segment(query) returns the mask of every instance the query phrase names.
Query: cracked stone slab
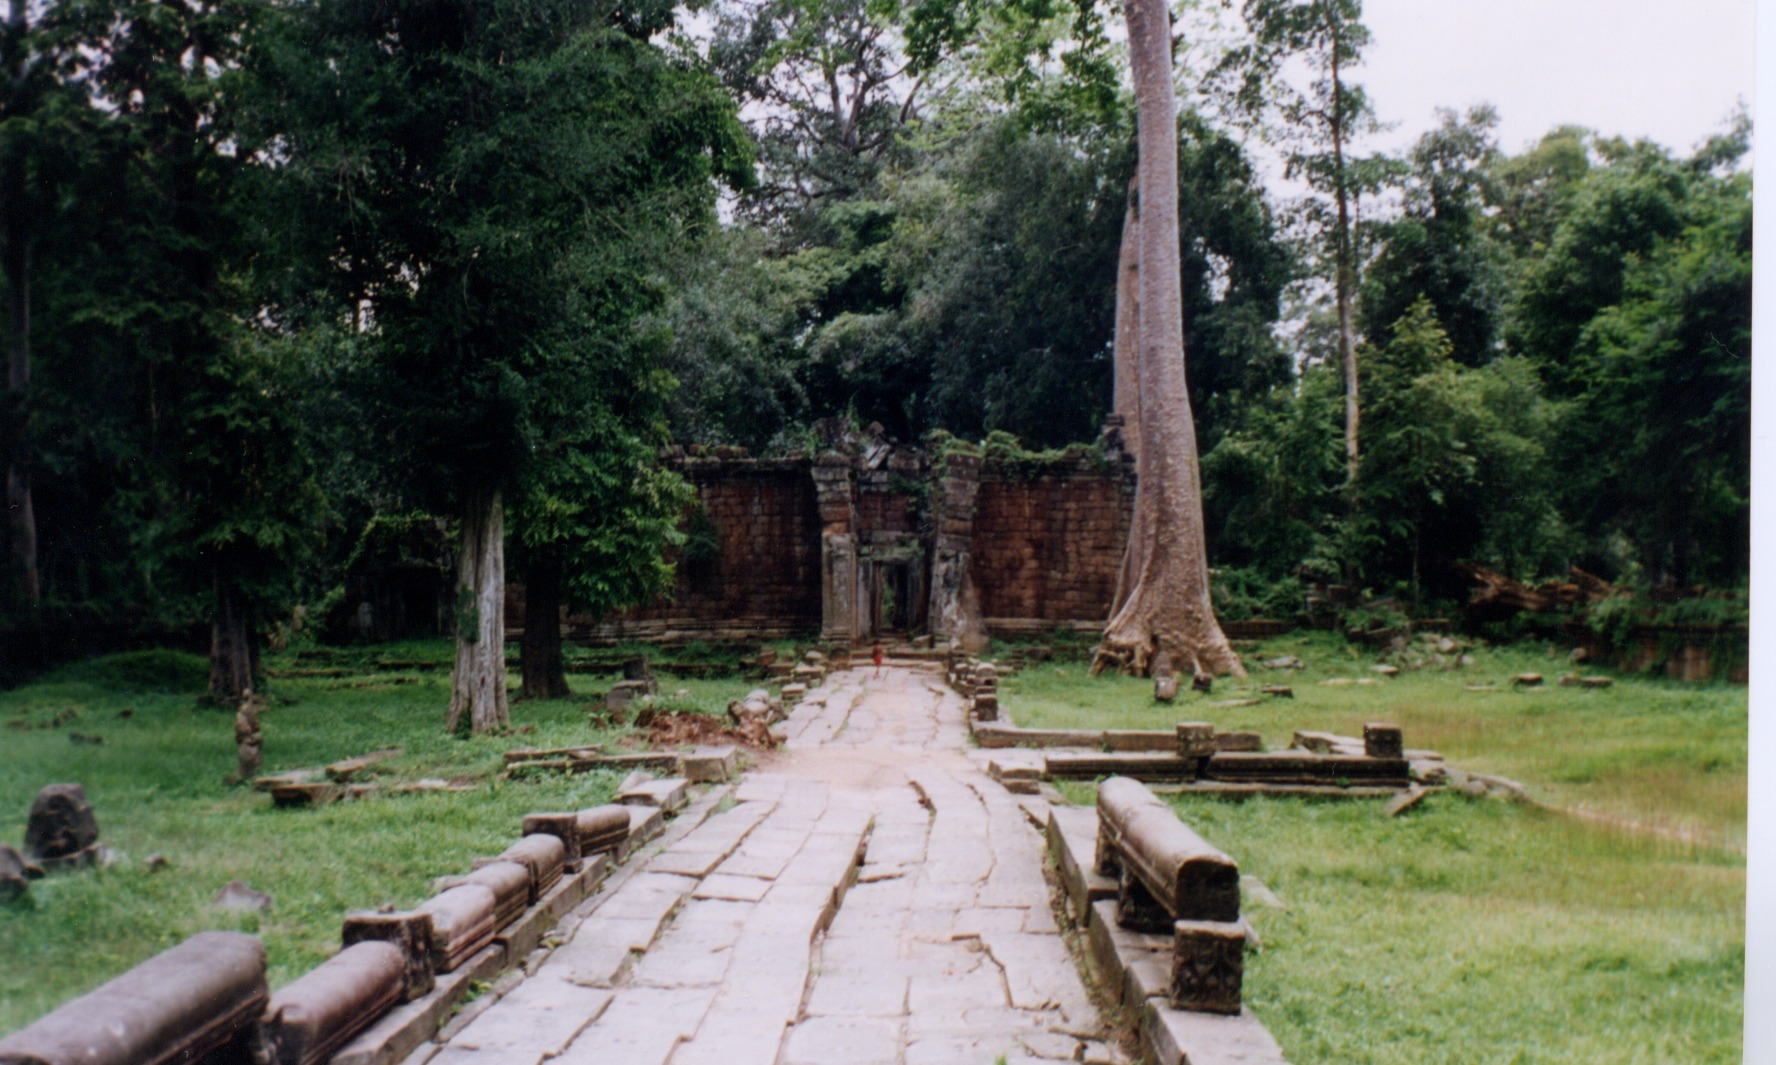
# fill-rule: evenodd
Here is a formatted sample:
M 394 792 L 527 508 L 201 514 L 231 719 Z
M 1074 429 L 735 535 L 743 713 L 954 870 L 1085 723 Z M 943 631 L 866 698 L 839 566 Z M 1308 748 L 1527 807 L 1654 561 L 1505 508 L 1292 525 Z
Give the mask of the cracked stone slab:
M 692 893 L 692 899 L 757 902 L 774 886 L 770 880 L 747 876 L 739 876 L 717 873 L 706 878 Z
M 841 1062 L 851 1065 L 896 1065 L 897 1051 L 903 1027 L 899 1019 L 853 1016 L 812 1017 L 797 1024 L 790 1031 L 779 1061 L 782 1065 L 830 1065 Z
M 450 1041 L 450 1048 L 502 1053 L 507 1061 L 534 1054 L 540 1058 L 559 1054 L 586 1026 L 596 1021 L 612 1000 L 612 991 L 590 989 L 553 977 L 527 979 L 503 998 L 496 1007 L 483 1014 Z

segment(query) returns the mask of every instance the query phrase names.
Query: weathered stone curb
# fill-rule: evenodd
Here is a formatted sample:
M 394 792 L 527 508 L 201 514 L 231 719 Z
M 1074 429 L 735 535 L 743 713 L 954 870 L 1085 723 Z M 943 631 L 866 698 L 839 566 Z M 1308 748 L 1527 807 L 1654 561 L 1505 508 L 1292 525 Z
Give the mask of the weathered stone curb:
M 394 1065 L 398 1062 L 422 1063 L 441 1050 L 441 1043 L 518 985 L 553 948 L 551 932 L 571 921 L 583 920 L 634 875 L 642 863 L 627 860 L 658 837 L 663 848 L 701 824 L 733 789 L 731 785 L 713 788 L 686 807 L 666 831 L 661 809 L 654 807 L 631 807 L 631 833 L 616 856 L 622 866 L 614 867 L 609 854 L 585 858 L 579 872 L 567 874 L 522 917 L 496 934 L 494 943 L 451 972 L 438 975 L 434 990 L 413 1002 L 394 1008 L 332 1056 L 332 1065 Z M 477 985 L 485 985 L 493 983 L 469 1006 L 453 1014 L 461 1000 Z
M 1087 958 L 1117 1002 L 1138 1019 L 1141 1048 L 1155 1065 L 1285 1065 L 1285 1059 L 1264 1025 L 1244 1006 L 1237 1015 L 1221 1015 L 1174 1009 L 1167 1004 L 1172 946 L 1171 937 L 1128 932 L 1116 923 L 1115 884 L 1095 872 L 1097 813 L 1081 807 L 1052 807 L 1046 837 L 1068 899 L 1068 911 L 1086 932 Z

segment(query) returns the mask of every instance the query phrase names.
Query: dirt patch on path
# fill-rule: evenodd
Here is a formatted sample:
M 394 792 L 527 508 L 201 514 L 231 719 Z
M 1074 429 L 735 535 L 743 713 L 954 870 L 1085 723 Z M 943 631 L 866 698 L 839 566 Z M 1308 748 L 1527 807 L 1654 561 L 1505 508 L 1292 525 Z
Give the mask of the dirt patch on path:
M 764 772 L 785 774 L 822 783 L 837 790 L 870 791 L 896 787 L 909 782 L 908 768 L 933 767 L 953 772 L 967 772 L 973 767 L 959 752 L 925 751 L 912 759 L 906 750 L 870 747 L 823 747 L 819 748 L 782 749 L 760 756 L 758 768 Z

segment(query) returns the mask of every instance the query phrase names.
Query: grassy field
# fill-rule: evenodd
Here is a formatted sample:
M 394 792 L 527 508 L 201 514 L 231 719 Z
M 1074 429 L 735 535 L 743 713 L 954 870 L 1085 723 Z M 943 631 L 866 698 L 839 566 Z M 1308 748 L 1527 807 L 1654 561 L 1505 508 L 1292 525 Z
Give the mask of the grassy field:
M 580 808 L 606 801 L 617 782 L 612 773 L 501 782 L 493 777 L 507 748 L 618 740 L 624 730 L 592 730 L 584 712 L 591 698 L 511 704 L 515 735 L 460 740 L 441 731 L 448 695 L 448 647 L 440 642 L 382 647 L 315 660 L 279 655 L 268 663 L 275 670 L 346 670 L 348 676 L 275 679 L 264 719 L 266 772 L 317 765 L 395 745 L 406 753 L 383 766 L 383 780 L 441 778 L 474 781 L 472 791 L 375 798 L 310 810 L 276 810 L 265 795 L 221 783 L 235 763 L 231 713 L 200 705 L 206 663 L 197 656 L 161 651 L 114 656 L 66 667 L 0 697 L 0 839 L 19 846 L 32 797 L 48 782 L 80 782 L 92 802 L 104 841 L 119 857 L 112 867 L 36 881 L 31 909 L 0 909 L 0 1033 L 14 1029 L 200 929 L 239 929 L 259 933 L 266 943 L 274 989 L 324 959 L 336 945 L 341 919 L 348 910 L 420 902 L 435 876 L 465 871 L 473 857 L 496 853 L 517 838 L 521 816 L 535 810 Z M 663 702 L 678 708 L 716 710 L 748 683 L 738 680 L 687 680 L 662 676 Z M 227 881 L 237 878 L 275 899 L 268 914 L 240 915 L 211 909 L 209 900 Z M 571 676 L 577 692 L 603 691 L 612 676 Z M 395 659 L 444 668 L 375 671 L 373 659 Z M 154 852 L 167 856 L 169 867 L 149 873 L 141 861 Z M 102 745 L 72 742 L 71 732 L 103 737 Z
M 1243 654 L 1252 671 L 1246 680 L 1220 680 L 1208 695 L 1185 693 L 1170 707 L 1154 703 L 1151 682 L 1115 676 L 1087 677 L 1084 660 L 1040 663 L 1002 682 L 1004 704 L 1014 723 L 1028 727 L 1165 728 L 1180 720 L 1209 721 L 1224 730 L 1256 730 L 1270 746 L 1284 747 L 1296 729 L 1326 730 L 1360 737 L 1364 721 L 1385 720 L 1402 725 L 1407 747 L 1437 750 L 1455 765 L 1520 780 L 1539 802 L 1588 810 L 1693 836 L 1704 843 L 1744 850 L 1747 806 L 1747 689 L 1724 683 L 1694 684 L 1588 670 L 1616 677 L 1613 687 L 1593 690 L 1557 686 L 1558 676 L 1576 669 L 1563 656 L 1532 645 L 1474 649 L 1474 664 L 1464 669 L 1410 671 L 1388 679 L 1370 671 L 1380 657 L 1330 634 L 1316 633 L 1269 640 Z M 1290 685 L 1294 698 L 1265 698 L 1256 706 L 1230 707 L 1215 704 L 1259 697 L 1259 685 Z M 1524 671 L 1544 674 L 1544 688 L 1514 689 L 1509 678 Z M 1255 663 L 1284 656 L 1301 659 L 1302 669 L 1265 669 Z
M 1691 1063 L 1740 1061 L 1745 913 L 1746 695 L 1744 689 L 1623 677 L 1606 690 L 1466 691 L 1529 669 L 1554 678 L 1569 667 L 1537 648 L 1481 650 L 1468 670 L 1409 674 L 1367 685 L 1324 685 L 1326 678 L 1366 676 L 1373 658 L 1316 635 L 1269 642 L 1246 660 L 1297 654 L 1308 668 L 1287 672 L 1256 670 L 1249 684 L 1222 683 L 1208 696 L 1158 710 L 1149 685 L 1119 678 L 1086 679 L 1081 663 L 1044 663 L 1002 683 L 1003 704 L 1019 725 L 1161 727 L 1176 719 L 1212 720 L 1223 728 L 1255 729 L 1279 747 L 1296 727 L 1359 733 L 1363 720 L 1391 719 L 1405 726 L 1408 746 L 1438 748 L 1455 764 L 1518 778 L 1539 801 L 1607 813 L 1618 820 L 1687 829 L 1686 840 L 1520 804 L 1437 793 L 1402 818 L 1384 819 L 1376 802 L 1173 799 L 1183 818 L 1269 888 L 1281 908 L 1248 891 L 1245 911 L 1264 943 L 1247 961 L 1246 998 L 1295 1063 Z M 1212 708 L 1260 683 L 1291 683 L 1297 696 L 1250 707 Z M 1071 785 L 1074 801 L 1092 801 L 1090 785 Z

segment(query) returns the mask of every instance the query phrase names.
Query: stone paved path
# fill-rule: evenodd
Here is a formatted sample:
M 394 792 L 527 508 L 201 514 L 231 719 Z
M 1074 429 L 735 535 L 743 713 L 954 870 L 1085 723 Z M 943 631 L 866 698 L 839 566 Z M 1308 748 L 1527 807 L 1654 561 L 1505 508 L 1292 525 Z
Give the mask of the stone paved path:
M 839 672 L 798 706 L 786 724 L 790 740 L 702 823 L 641 863 L 627 879 L 581 908 L 571 937 L 534 974 L 424 1059 L 437 1065 L 809 1065 L 992 1065 L 997 1060 L 1120 1061 L 1097 1037 L 1102 1027 L 1054 921 L 1035 819 L 1047 816 L 1041 800 L 1006 793 L 966 755 L 962 702 L 930 672 L 893 668 Z

